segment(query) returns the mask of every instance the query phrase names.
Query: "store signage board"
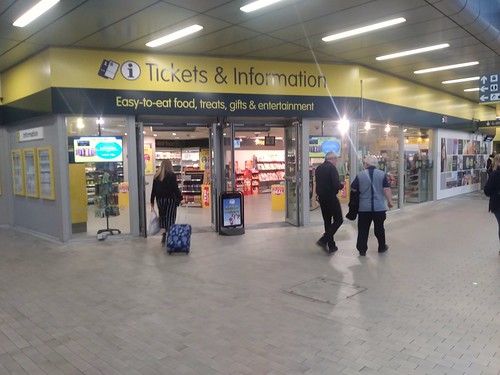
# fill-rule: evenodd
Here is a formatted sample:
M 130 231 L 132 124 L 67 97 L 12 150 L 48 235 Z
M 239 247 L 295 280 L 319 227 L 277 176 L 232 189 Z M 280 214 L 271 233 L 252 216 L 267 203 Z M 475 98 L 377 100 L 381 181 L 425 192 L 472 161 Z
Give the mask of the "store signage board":
M 18 138 L 19 142 L 23 142 L 35 140 L 39 140 L 44 138 L 43 131 L 43 127 L 36 127 L 38 128 L 34 128 L 22 130 L 18 132 Z
M 480 78 L 480 83 L 479 104 L 487 104 L 491 103 L 500 102 L 500 73 L 494 73 L 496 74 L 482 75 Z

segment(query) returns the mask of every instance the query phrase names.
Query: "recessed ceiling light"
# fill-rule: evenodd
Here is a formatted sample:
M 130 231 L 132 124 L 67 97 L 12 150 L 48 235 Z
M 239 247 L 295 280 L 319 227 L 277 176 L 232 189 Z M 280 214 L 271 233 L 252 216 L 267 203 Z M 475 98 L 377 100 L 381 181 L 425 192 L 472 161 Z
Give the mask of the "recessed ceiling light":
M 464 92 L 469 92 L 478 91 L 481 89 L 477 88 L 470 88 L 468 89 L 464 89 Z
M 481 78 L 478 76 L 474 76 L 476 77 L 470 77 L 458 79 L 443 81 L 442 80 L 442 84 L 449 84 L 465 82 L 470 81 L 478 80 Z
M 330 35 L 321 39 L 325 42 L 328 42 L 341 39 L 360 34 L 368 32 L 387 27 L 401 23 L 406 21 L 406 19 L 401 17 L 398 18 L 370 25 L 348 31 Z
M 459 68 L 477 65 L 480 63 L 478 61 L 474 61 L 472 62 L 462 63 L 458 64 L 443 66 L 426 69 L 415 71 L 414 70 L 414 74 L 422 74 L 446 70 Z
M 282 0 L 258 0 L 244 6 L 240 8 L 241 11 L 246 12 L 250 12 L 254 11 L 281 1 Z
M 147 43 L 146 42 L 146 46 L 151 47 L 157 47 L 176 40 L 194 33 L 203 29 L 203 27 L 196 24 L 180 30 L 175 32 L 156 39 Z
M 448 43 L 445 43 L 441 44 L 410 50 L 391 54 L 382 56 L 376 57 L 376 60 L 386 60 L 411 55 L 427 52 L 436 50 L 446 48 L 450 46 Z
M 51 8 L 61 0 L 42 0 L 35 5 L 29 10 L 16 20 L 13 24 L 13 26 L 20 27 L 24 27 L 40 16 Z

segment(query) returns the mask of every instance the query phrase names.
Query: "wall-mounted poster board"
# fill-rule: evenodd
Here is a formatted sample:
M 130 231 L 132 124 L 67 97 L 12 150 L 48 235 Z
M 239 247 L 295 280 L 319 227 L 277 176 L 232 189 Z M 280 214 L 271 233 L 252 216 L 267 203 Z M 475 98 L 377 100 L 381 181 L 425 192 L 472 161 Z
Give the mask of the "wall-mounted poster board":
M 35 149 L 31 148 L 23 149 L 24 168 L 25 180 L 25 195 L 29 197 L 37 198 L 39 197 L 38 174 L 38 165 L 36 157 Z
M 22 154 L 21 150 L 12 150 L 11 155 L 12 167 L 13 187 L 13 191 L 15 195 L 25 196 L 24 170 Z
M 38 171 L 39 193 L 40 198 L 44 199 L 53 200 L 55 199 L 54 179 L 53 166 L 52 149 L 48 147 L 37 148 Z

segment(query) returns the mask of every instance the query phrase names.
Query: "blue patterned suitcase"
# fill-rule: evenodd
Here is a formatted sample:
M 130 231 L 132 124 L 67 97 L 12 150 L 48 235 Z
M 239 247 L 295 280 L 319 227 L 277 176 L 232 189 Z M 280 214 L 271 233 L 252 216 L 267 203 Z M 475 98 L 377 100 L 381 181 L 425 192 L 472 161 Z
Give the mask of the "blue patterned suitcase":
M 175 252 L 185 252 L 187 255 L 190 251 L 191 225 L 189 224 L 174 224 L 168 229 L 168 234 L 166 246 L 166 250 L 169 255 Z

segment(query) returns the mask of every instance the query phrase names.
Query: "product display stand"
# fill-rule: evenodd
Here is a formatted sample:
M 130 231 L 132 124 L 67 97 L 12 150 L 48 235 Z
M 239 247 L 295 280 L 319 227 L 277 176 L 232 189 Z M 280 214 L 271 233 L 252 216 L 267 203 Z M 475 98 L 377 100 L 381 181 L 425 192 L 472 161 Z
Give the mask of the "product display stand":
M 116 232 L 121 235 L 121 231 L 118 229 L 113 229 L 109 228 L 109 213 L 111 208 L 108 204 L 108 195 L 105 195 L 105 209 L 106 225 L 106 229 L 102 229 L 98 230 L 97 234 L 100 234 L 104 232 L 108 232 L 113 235 L 114 235 L 114 232 Z
M 122 232 L 118 229 L 113 229 L 109 227 L 109 216 L 119 216 L 118 198 L 117 195 L 117 185 L 114 185 L 110 178 L 110 174 L 106 172 L 101 176 L 99 176 L 99 181 L 96 185 L 96 193 L 98 197 L 96 201 L 97 205 L 96 212 L 96 217 L 106 217 L 106 228 L 98 230 L 97 235 L 107 232 L 111 234 L 120 233 Z

